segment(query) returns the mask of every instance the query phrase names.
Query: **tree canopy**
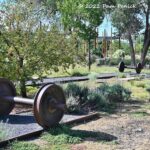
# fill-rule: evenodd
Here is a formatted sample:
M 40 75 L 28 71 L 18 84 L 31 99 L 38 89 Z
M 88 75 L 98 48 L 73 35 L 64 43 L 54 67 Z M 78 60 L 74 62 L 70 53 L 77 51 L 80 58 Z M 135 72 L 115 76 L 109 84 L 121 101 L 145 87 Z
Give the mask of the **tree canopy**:
M 26 96 L 26 92 L 25 83 L 28 80 L 32 79 L 32 76 L 36 74 L 40 77 L 42 76 L 44 72 L 49 71 L 58 71 L 60 66 L 66 68 L 70 66 L 70 64 L 74 64 L 77 60 L 77 52 L 75 40 L 76 35 L 74 34 L 69 36 L 60 31 L 55 24 L 50 23 L 43 20 L 43 15 L 36 6 L 26 2 L 16 2 L 18 3 L 12 2 L 3 3 L 1 10 L 1 18 L 0 41 L 0 58 L 1 76 L 4 76 L 13 80 L 18 80 L 20 85 L 21 91 L 22 96 Z

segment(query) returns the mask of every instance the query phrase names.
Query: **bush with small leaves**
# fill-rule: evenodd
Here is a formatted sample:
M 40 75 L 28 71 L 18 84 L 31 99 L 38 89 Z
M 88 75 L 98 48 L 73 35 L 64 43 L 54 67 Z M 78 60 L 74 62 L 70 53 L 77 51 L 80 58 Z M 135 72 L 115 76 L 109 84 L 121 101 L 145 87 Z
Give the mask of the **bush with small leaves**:
M 92 107 L 95 108 L 102 108 L 107 106 L 108 104 L 109 103 L 105 100 L 105 96 L 104 98 L 103 96 L 99 94 L 94 91 L 90 91 L 92 92 L 89 92 L 87 99 L 88 106 L 89 105 L 92 109 Z
M 131 91 L 130 91 L 119 84 L 115 84 L 111 86 L 112 85 L 104 84 L 102 86 L 98 87 L 98 89 L 99 93 L 103 95 L 110 103 L 113 102 L 118 102 L 125 101 L 129 100 L 131 95 Z
M 129 90 L 118 84 L 111 85 L 105 84 L 101 85 L 101 86 L 94 89 L 88 89 L 87 87 L 83 87 L 72 83 L 73 84 L 68 84 L 67 88 L 65 90 L 66 95 L 67 99 L 67 104 L 68 112 L 82 112 L 88 110 L 92 110 L 97 109 L 102 110 L 106 110 L 105 108 L 114 103 L 119 102 L 126 101 L 130 99 L 131 93 Z

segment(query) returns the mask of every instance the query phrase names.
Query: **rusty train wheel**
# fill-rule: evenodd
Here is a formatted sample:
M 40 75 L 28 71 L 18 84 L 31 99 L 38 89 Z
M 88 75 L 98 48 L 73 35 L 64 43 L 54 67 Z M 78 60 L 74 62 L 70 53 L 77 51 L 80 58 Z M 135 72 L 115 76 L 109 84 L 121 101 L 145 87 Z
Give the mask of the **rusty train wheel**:
M 65 97 L 62 88 L 54 84 L 50 85 L 44 85 L 38 92 L 35 97 L 34 104 L 34 115 L 37 122 L 39 124 L 44 128 L 48 128 L 54 126 L 58 124 L 62 118 L 64 114 L 64 109 L 60 109 L 56 107 L 62 105 L 64 108 L 66 104 L 66 102 Z
M 118 69 L 119 67 L 119 72 L 124 72 L 125 66 L 124 62 L 122 60 L 119 64 L 119 65 Z
M 2 78 L 0 78 L 0 115 L 7 115 L 11 112 L 14 107 L 15 104 L 14 101 L 8 101 L 2 100 L 3 98 L 1 97 L 6 96 L 16 96 L 16 90 L 12 82 L 6 79 Z

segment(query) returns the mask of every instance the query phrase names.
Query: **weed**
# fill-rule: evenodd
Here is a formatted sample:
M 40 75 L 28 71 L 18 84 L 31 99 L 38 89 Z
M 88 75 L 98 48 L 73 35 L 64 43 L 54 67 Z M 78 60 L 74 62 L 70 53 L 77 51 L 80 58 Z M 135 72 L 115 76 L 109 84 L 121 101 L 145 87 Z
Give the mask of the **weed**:
M 8 148 L 8 150 L 40 150 L 40 147 L 35 144 L 34 144 L 30 142 L 20 142 L 16 141 L 12 143 L 11 143 Z
M 89 80 L 93 81 L 97 79 L 98 75 L 99 74 L 95 72 L 91 72 L 88 76 Z
M 55 145 L 55 144 L 59 145 L 68 144 L 75 144 L 80 143 L 87 138 L 93 138 L 99 140 L 105 141 L 109 141 L 113 140 L 112 137 L 107 137 L 107 138 L 105 137 L 107 135 L 101 135 L 104 136 L 104 138 L 103 136 L 102 138 L 98 132 L 85 131 L 79 130 L 73 130 L 68 127 L 63 125 L 64 126 L 60 126 L 53 128 L 50 129 L 41 136 L 42 139 L 48 141 L 49 143 L 50 144 Z
M 0 141 L 3 140 L 7 139 L 9 136 L 12 136 L 10 135 L 14 133 L 12 132 L 13 130 L 9 128 L 8 129 L 6 124 L 8 121 L 7 119 L 6 123 L 2 122 L 0 122 Z
M 58 127 L 57 127 L 49 129 L 49 131 L 44 133 L 41 138 L 47 141 L 51 144 L 55 145 L 55 144 L 59 145 L 64 144 L 74 144 L 79 143 L 83 140 L 80 137 L 76 136 L 75 137 L 72 131 L 69 127 L 64 126 L 60 126 Z

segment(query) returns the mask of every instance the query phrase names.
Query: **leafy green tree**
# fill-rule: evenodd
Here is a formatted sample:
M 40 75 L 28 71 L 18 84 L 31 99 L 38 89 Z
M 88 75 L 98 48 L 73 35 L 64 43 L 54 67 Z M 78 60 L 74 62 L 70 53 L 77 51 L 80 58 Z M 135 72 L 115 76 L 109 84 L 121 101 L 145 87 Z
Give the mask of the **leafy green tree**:
M 42 77 L 43 72 L 50 71 L 58 71 L 60 66 L 66 69 L 72 64 L 73 64 L 79 60 L 76 51 L 75 39 L 76 35 L 67 36 L 61 32 L 54 24 L 48 22 L 43 19 L 44 17 L 43 12 L 41 13 L 36 5 L 31 5 L 31 3 L 21 1 L 14 2 L 16 1 L 8 1 L 1 4 L 1 10 L 0 10 L 2 18 L 1 18 L 0 41 L 0 66 L 2 71 L 0 72 L 1 76 L 6 77 L 12 80 L 19 82 L 20 94 L 24 97 L 26 97 L 26 88 L 25 84 L 27 80 L 31 80 L 34 74 L 38 76 L 38 77 Z
M 135 5 L 135 0 L 127 0 L 123 1 L 121 0 L 117 0 L 118 7 L 113 11 L 111 15 L 112 19 L 113 26 L 115 26 L 118 30 L 121 35 L 128 39 L 130 47 L 131 60 L 131 64 L 134 65 L 136 65 L 135 53 L 134 44 L 133 40 L 134 41 L 133 37 L 138 34 L 138 33 L 142 28 L 141 24 L 142 25 L 141 21 L 137 16 L 139 12 L 140 11 L 135 9 L 137 8 L 124 8 L 124 9 L 119 7 L 119 5 L 126 6 L 124 5 L 128 5 L 130 6 Z
M 139 1 L 137 0 L 116 0 L 117 4 L 120 5 L 118 4 L 129 6 L 133 5 L 133 8 L 119 8 L 121 9 L 116 8 L 112 15 L 113 25 L 119 29 L 123 34 L 126 33 L 127 37 L 128 38 L 131 49 L 131 51 L 132 63 L 135 64 L 135 57 L 133 43 L 133 36 L 136 36 L 142 28 L 144 31 L 144 38 L 143 45 L 141 51 L 141 62 L 144 67 L 145 63 L 145 60 L 147 53 L 149 49 L 150 43 L 150 27 L 149 29 L 150 23 L 150 1 L 148 0 Z
M 102 8 L 93 8 L 96 7 L 102 7 L 102 1 L 98 0 L 92 0 L 94 1 L 88 0 L 75 0 L 77 1 L 71 0 L 65 0 L 61 1 L 61 0 L 57 2 L 59 12 L 60 12 L 62 19 L 63 24 L 64 26 L 64 30 L 70 31 L 70 33 L 72 32 L 76 32 L 80 38 L 85 40 L 88 41 L 89 45 L 88 47 L 89 51 L 89 71 L 90 69 L 91 62 L 90 53 L 91 55 L 90 46 L 90 40 L 95 38 L 96 34 L 96 27 L 97 27 L 102 23 L 104 16 L 104 14 Z

